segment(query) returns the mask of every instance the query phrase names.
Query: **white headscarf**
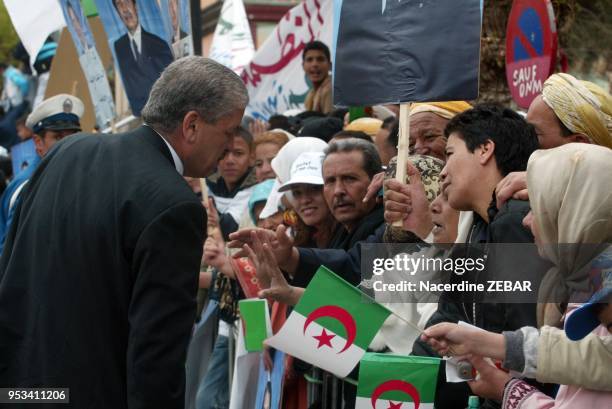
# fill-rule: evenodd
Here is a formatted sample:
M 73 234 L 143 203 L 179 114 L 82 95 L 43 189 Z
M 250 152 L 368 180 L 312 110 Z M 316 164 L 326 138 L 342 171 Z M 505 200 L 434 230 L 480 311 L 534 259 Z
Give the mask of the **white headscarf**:
M 527 171 L 527 181 L 531 206 L 542 247 L 543 255 L 555 265 L 547 272 L 540 285 L 540 300 L 568 300 L 573 292 L 589 291 L 587 277 L 591 261 L 602 251 L 596 244 L 612 243 L 612 189 L 610 189 L 610 177 L 612 173 L 612 150 L 601 146 L 582 143 L 569 143 L 553 149 L 539 150 L 533 153 L 529 160 Z M 538 307 L 538 320 L 540 324 L 556 324 L 546 318 L 551 316 L 551 310 L 545 311 L 542 305 Z

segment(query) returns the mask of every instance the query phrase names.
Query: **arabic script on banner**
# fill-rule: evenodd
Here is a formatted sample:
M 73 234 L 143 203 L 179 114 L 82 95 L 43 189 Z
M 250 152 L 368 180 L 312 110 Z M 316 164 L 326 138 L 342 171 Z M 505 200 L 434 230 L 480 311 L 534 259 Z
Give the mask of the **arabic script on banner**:
M 258 119 L 266 119 L 270 116 L 277 113 L 281 114 L 290 109 L 303 109 L 303 104 L 309 88 L 302 66 L 302 51 L 307 43 L 314 40 L 319 40 L 331 47 L 333 25 L 332 6 L 332 0 L 306 0 L 286 13 L 272 33 L 257 52 L 252 61 L 245 69 L 242 76 L 249 92 L 250 101 L 246 114 Z

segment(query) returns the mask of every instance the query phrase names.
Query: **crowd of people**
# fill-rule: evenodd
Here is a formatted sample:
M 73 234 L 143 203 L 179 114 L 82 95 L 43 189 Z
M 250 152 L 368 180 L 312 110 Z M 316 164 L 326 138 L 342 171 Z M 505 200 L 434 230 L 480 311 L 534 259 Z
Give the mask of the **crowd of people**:
M 361 262 L 361 250 L 363 243 L 464 243 L 466 248 L 499 243 L 535 243 L 540 249 L 542 262 L 551 264 L 545 275 L 533 278 L 548 303 L 508 303 L 486 304 L 409 298 L 385 304 L 394 311 L 370 347 L 372 351 L 431 356 L 441 356 L 458 350 L 467 355 L 483 376 L 477 381 L 455 384 L 446 382 L 443 369 L 439 372 L 435 408 L 465 408 L 470 394 L 482 396 L 482 407 L 584 407 L 588 404 L 610 405 L 610 377 L 602 373 L 610 363 L 610 307 L 596 304 L 610 301 L 610 255 L 599 246 L 594 254 L 559 254 L 544 248 L 556 243 L 609 243 L 612 219 L 612 196 L 603 186 L 612 162 L 612 101 L 609 94 L 597 86 L 562 73 L 551 76 L 525 116 L 508 108 L 492 104 L 471 105 L 463 101 L 412 104 L 410 115 L 410 150 L 406 184 L 394 179 L 399 127 L 396 107 L 381 107 L 356 120 L 345 110 L 327 109 L 322 99 L 328 77 L 321 78 L 319 65 L 329 70 L 329 53 L 317 43 L 307 46 L 303 54 L 304 69 L 314 85 L 306 101 L 318 101 L 317 110 L 303 112 L 296 117 L 274 116 L 269 124 L 249 124 L 235 137 L 233 149 L 219 163 L 216 178 L 207 182 L 210 191 L 209 216 L 214 206 L 219 214 L 209 222 L 222 233 L 206 239 L 200 283 L 224 311 L 212 357 L 198 393 L 198 408 L 229 407 L 228 375 L 219 376 L 219 359 L 228 360 L 227 334 L 239 317 L 236 301 L 244 296 L 239 281 L 246 262 L 257 275 L 260 296 L 269 300 L 276 329 L 286 319 L 287 309 L 297 303 L 319 266 L 324 265 L 355 286 L 369 287 Z M 351 381 L 335 380 L 341 397 L 333 398 L 313 381 L 313 367 L 287 357 L 285 379 L 306 378 L 311 382 L 293 382 L 282 397 L 286 407 L 322 404 L 349 408 L 354 406 L 356 389 Z M 588 347 L 581 342 L 572 344 L 559 328 L 574 315 L 574 320 L 592 324 L 579 338 L 594 330 Z M 536 349 L 537 342 L 549 342 L 545 353 L 565 355 L 563 360 L 540 363 Z M 569 375 L 568 369 L 581 364 L 580 354 L 594 354 L 592 368 Z M 481 356 L 504 360 L 505 372 L 482 361 Z M 490 332 L 482 334 L 453 324 L 461 320 Z M 453 257 L 453 253 L 436 247 L 425 250 L 437 257 Z M 406 320 L 425 331 L 423 337 L 414 338 Z M 235 216 L 225 203 L 227 197 L 243 213 Z M 489 349 L 478 338 L 497 335 Z M 274 351 L 266 348 L 264 362 L 272 362 Z M 298 388 L 311 388 L 310 402 L 298 400 L 308 395 Z M 586 270 L 595 259 L 603 265 Z M 521 374 L 513 379 L 507 370 Z M 228 190 L 218 189 L 220 180 Z M 254 168 L 247 164 L 248 153 Z M 596 299 L 589 302 L 589 291 Z
M 437 299 L 406 294 L 394 302 L 374 296 L 393 312 L 368 349 L 375 352 L 436 357 L 458 356 L 468 360 L 480 375 L 467 382 L 447 383 L 443 361 L 437 378 L 435 408 L 467 408 L 469 395 L 479 395 L 482 408 L 583 408 L 612 406 L 612 252 L 612 192 L 607 181 L 612 172 L 612 96 L 596 85 L 563 73 L 551 75 L 525 115 L 498 104 L 472 104 L 466 101 L 426 102 L 411 104 L 406 181 L 396 180 L 399 130 L 399 106 L 388 105 L 356 110 L 334 108 L 332 103 L 331 58 L 327 45 L 317 41 L 305 45 L 302 57 L 304 71 L 312 84 L 303 112 L 273 115 L 266 122 L 242 116 L 248 98 L 240 79 L 224 67 L 198 56 L 172 62 L 155 84 L 142 114 L 145 125 L 132 132 L 106 137 L 78 133 L 84 104 L 72 95 L 58 95 L 40 104 L 26 119 L 41 159 L 13 178 L 2 195 L 0 285 L 0 357 L 0 386 L 69 386 L 75 407 L 193 407 L 197 409 L 248 407 L 258 390 L 234 393 L 236 372 L 253 373 L 248 382 L 257 385 L 259 368 L 270 373 L 283 357 L 282 408 L 351 408 L 355 406 L 357 370 L 343 380 L 266 346 L 254 368 L 240 366 L 234 352 L 240 317 L 238 300 L 253 297 L 267 299 L 273 333 L 278 331 L 322 264 L 351 284 L 367 292 L 373 288 L 361 262 L 365 244 L 398 243 L 415 245 L 410 257 L 454 258 L 458 247 L 463 254 L 506 243 L 535 244 L 545 273 L 530 278 L 539 286 L 538 302 L 526 303 L 468 301 L 450 296 Z M 197 361 L 201 369 L 184 374 L 192 350 L 199 348 L 192 328 L 205 324 L 211 326 L 209 354 Z M 449 275 L 449 280 L 487 280 L 495 275 L 485 267 L 481 277 Z M 386 281 L 402 281 L 402 271 L 387 271 Z M 196 389 L 185 392 L 185 377 Z

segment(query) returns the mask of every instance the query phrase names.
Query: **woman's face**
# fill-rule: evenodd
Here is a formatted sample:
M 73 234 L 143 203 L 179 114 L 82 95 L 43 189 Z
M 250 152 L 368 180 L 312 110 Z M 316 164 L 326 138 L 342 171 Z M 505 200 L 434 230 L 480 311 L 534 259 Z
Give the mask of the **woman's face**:
M 275 231 L 279 225 L 283 223 L 283 212 L 278 212 L 273 215 L 263 219 L 258 219 L 257 226 L 258 227 L 273 231 Z
M 291 188 L 294 209 L 303 222 L 308 226 L 318 226 L 325 222 L 330 216 L 330 212 L 324 199 L 322 186 L 306 184 L 298 184 Z
M 430 205 L 430 210 L 434 227 L 432 231 L 434 243 L 443 244 L 447 244 L 454 243 L 457 237 L 458 231 L 459 212 L 451 207 L 448 202 L 447 197 L 441 192 Z
M 256 146 L 255 151 L 255 162 L 254 162 L 256 178 L 258 182 L 261 182 L 268 179 L 274 179 L 276 176 L 271 166 L 271 162 L 281 148 L 277 144 L 271 143 L 261 143 Z

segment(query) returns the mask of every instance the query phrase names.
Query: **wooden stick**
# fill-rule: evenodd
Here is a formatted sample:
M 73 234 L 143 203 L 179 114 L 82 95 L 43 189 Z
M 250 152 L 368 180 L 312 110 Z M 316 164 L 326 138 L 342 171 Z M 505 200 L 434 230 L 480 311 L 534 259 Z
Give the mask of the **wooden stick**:
M 76 96 L 77 94 L 78 85 L 77 81 L 73 81 L 71 88 L 71 95 Z
M 209 200 L 206 182 L 206 179 L 204 178 L 200 178 L 200 184 L 201 188 L 202 200 L 207 206 L 208 204 L 208 198 Z
M 200 182 L 202 198 L 202 202 L 205 208 L 209 211 L 208 209 L 209 201 L 209 197 L 205 178 L 199 178 Z M 207 236 L 214 236 L 216 232 L 216 229 L 211 227 L 207 224 Z
M 406 183 L 406 169 L 407 159 L 409 155 L 409 138 L 410 118 L 409 118 L 411 102 L 400 104 L 399 127 L 398 145 L 397 148 L 398 152 L 397 156 L 396 179 L 402 183 Z M 402 227 L 402 221 L 393 222 L 393 227 Z

